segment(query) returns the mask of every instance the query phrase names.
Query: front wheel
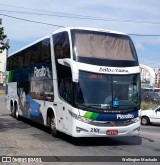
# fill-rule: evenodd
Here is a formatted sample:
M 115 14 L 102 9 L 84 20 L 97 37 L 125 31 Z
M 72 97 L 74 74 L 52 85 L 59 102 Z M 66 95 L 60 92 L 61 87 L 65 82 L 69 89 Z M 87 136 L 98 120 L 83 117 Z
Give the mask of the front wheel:
M 53 137 L 57 137 L 58 136 L 58 132 L 56 128 L 56 120 L 54 115 L 50 115 L 52 116 L 49 118 L 50 127 L 51 133 Z
M 141 117 L 141 124 L 144 125 L 148 125 L 150 122 L 149 118 L 147 117 Z

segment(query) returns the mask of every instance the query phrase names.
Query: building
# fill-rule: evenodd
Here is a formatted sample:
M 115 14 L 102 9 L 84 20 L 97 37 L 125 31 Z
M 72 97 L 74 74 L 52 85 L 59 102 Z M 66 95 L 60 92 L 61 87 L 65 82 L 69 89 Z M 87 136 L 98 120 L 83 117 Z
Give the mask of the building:
M 0 85 L 3 85 L 4 84 L 5 74 L 4 72 L 0 71 Z
M 154 87 L 155 85 L 155 71 L 150 67 L 149 66 L 140 64 L 141 72 L 141 82 L 145 84 L 149 84 L 149 85 Z
M 155 76 L 155 86 L 159 88 L 160 88 L 160 68 L 158 67 L 156 68 L 154 68 Z
M 1 53 L 0 54 L 0 84 L 2 87 L 5 83 L 5 77 L 6 65 L 6 61 L 7 51 L 5 50 Z

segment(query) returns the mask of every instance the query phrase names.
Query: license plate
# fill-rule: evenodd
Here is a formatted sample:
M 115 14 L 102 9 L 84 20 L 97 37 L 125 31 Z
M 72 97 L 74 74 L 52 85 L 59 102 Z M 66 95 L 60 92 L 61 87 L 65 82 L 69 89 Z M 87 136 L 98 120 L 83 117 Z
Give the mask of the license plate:
M 118 130 L 107 130 L 106 133 L 108 135 L 117 135 L 118 134 Z

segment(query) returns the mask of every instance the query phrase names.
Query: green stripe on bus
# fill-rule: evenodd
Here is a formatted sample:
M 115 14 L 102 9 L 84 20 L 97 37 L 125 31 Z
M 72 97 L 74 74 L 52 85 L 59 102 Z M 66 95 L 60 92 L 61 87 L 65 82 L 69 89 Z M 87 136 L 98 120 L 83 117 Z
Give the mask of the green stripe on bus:
M 9 71 L 8 80 L 8 82 L 12 82 L 13 80 L 13 71 Z
M 95 120 L 98 118 L 99 114 L 97 113 L 92 113 L 91 117 L 90 118 L 90 119 Z
M 94 112 L 86 112 L 84 115 L 85 118 L 90 118 L 93 113 Z

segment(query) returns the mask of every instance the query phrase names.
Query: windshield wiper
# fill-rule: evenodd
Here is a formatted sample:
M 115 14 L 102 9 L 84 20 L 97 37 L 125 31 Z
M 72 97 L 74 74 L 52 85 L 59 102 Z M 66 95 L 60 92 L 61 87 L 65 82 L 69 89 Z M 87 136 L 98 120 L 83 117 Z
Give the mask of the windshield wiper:
M 104 109 L 110 109 L 109 107 L 111 106 L 108 104 L 91 104 L 87 105 L 83 104 L 76 104 L 79 106 L 83 106 L 83 110 L 87 110 L 85 109 L 90 108 Z M 107 108 L 107 107 L 108 107 L 109 108 Z

